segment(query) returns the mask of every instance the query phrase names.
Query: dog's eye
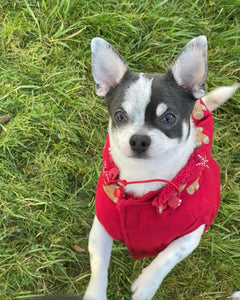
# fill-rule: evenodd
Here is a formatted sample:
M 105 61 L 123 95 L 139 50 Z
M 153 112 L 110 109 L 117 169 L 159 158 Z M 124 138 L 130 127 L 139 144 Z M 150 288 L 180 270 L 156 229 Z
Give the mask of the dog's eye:
M 170 126 L 175 125 L 176 121 L 176 117 L 171 113 L 167 113 L 161 120 L 164 125 Z
M 119 123 L 125 123 L 127 120 L 127 118 L 124 112 L 122 111 L 117 111 L 114 116 L 116 121 Z

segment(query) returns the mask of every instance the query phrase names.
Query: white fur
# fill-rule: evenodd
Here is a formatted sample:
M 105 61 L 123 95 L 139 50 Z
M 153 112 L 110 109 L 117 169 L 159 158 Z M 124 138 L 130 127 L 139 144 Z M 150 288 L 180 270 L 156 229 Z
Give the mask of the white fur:
M 201 85 L 204 81 L 207 73 L 207 66 L 206 62 L 207 52 L 207 40 L 205 36 L 200 36 L 193 39 L 185 46 L 171 66 L 172 71 L 175 79 L 180 86 L 185 87 L 191 90 L 196 99 L 200 98 L 204 96 L 205 92 Z
M 104 40 L 100 38 L 94 38 L 91 43 L 92 57 L 92 67 L 94 79 L 97 85 L 97 96 L 105 97 L 111 88 L 116 86 L 121 80 L 128 69 L 127 65 L 126 65 L 121 57 L 118 53 L 109 43 Z
M 228 299 L 239 300 L 240 300 L 240 291 L 236 292 L 234 292 L 230 297 L 229 295 Z
M 240 85 L 240 84 L 236 83 L 234 85 L 230 86 L 225 86 L 217 88 L 212 91 L 202 98 L 202 99 L 205 103 L 210 111 L 212 111 L 214 110 L 228 100 L 236 91 Z
M 130 118 L 130 125 L 137 123 L 139 124 L 143 124 L 144 122 L 145 114 L 145 110 L 147 105 L 150 101 L 151 93 L 152 80 L 149 79 L 145 77 L 143 73 L 140 73 L 139 78 L 139 79 L 130 85 L 126 91 L 124 98 L 124 101 L 122 105 L 123 108 L 127 113 Z
M 164 103 L 160 103 L 157 108 L 156 110 L 156 114 L 159 118 L 167 109 L 167 105 Z
M 89 242 L 88 247 L 90 255 L 91 271 L 91 276 L 89 284 L 83 299 L 88 300 L 106 300 L 107 298 L 106 294 L 108 279 L 108 269 L 110 258 L 113 240 L 107 233 L 98 220 L 96 216 L 95 216 L 92 228 L 89 237 Z

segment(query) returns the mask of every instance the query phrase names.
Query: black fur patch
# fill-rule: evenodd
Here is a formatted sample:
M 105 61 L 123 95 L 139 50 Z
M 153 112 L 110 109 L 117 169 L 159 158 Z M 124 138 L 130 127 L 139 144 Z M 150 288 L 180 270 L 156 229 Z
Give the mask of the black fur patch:
M 163 75 L 161 74 L 147 74 L 148 78 L 153 78 L 152 85 L 152 91 L 151 100 L 146 108 L 145 115 L 145 121 L 146 125 L 150 127 L 154 127 L 162 131 L 167 136 L 170 138 L 176 138 L 181 139 L 183 134 L 182 129 L 182 125 L 184 121 L 189 124 L 191 115 L 195 102 L 194 98 L 190 92 L 180 87 L 176 82 L 170 70 L 167 73 Z M 174 126 L 170 127 L 166 126 L 162 121 L 162 116 L 158 117 L 156 114 L 156 110 L 159 104 L 165 103 L 168 109 L 164 112 L 163 116 L 168 113 L 172 113 L 176 118 L 176 122 Z
M 112 121 L 113 128 L 115 128 L 119 126 L 119 124 L 115 122 L 114 115 L 117 110 L 122 109 L 122 104 L 125 100 L 124 99 L 126 90 L 128 89 L 130 85 L 131 85 L 139 79 L 139 74 L 137 73 L 133 73 L 129 71 L 127 71 L 123 78 L 120 82 L 116 87 L 111 89 L 105 99 L 109 114 L 110 114 Z

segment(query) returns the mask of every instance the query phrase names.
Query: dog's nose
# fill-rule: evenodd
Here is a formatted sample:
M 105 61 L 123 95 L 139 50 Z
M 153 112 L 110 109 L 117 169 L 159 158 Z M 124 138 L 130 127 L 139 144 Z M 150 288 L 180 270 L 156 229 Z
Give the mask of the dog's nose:
M 138 154 L 142 154 L 143 153 L 147 150 L 151 143 L 151 140 L 149 136 L 145 135 L 133 135 L 130 139 L 129 144 L 130 142 L 131 149 Z

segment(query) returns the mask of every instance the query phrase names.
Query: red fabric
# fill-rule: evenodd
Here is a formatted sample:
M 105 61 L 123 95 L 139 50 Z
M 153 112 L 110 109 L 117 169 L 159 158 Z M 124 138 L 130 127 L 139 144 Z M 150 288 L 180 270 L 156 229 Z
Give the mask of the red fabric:
M 134 259 L 150 256 L 155 256 L 161 251 L 167 247 L 170 242 L 193 231 L 203 224 L 206 224 L 205 229 L 206 231 L 213 221 L 217 213 L 220 202 L 220 185 L 219 166 L 211 156 L 211 144 L 213 132 L 213 122 L 211 114 L 201 100 L 198 100 L 192 115 L 193 120 L 197 130 L 201 134 L 197 137 L 199 143 L 198 147 L 191 156 L 187 164 L 176 176 L 172 181 L 173 184 L 168 184 L 160 190 L 147 193 L 140 198 L 136 198 L 132 195 L 124 194 L 124 187 L 117 183 L 118 170 L 111 158 L 109 140 L 108 136 L 103 152 L 103 168 L 98 183 L 95 204 L 96 202 L 96 214 L 98 219 L 105 229 L 112 237 L 125 243 L 129 251 Z M 114 194 L 117 199 L 115 202 L 107 196 L 104 187 L 112 184 L 115 189 Z M 175 185 L 181 190 L 180 197 L 176 197 L 177 193 Z

